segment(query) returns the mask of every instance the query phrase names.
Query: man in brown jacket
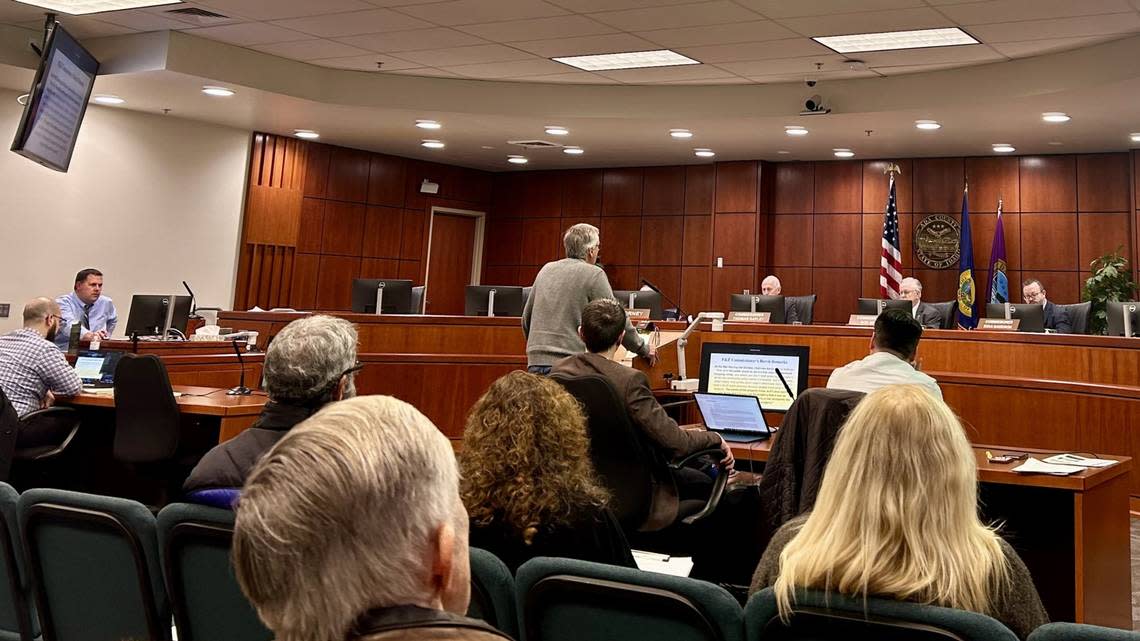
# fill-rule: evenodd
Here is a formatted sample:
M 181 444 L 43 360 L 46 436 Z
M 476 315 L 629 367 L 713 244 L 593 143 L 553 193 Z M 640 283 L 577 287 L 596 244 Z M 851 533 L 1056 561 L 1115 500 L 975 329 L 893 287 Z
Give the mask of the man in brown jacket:
M 589 352 L 567 357 L 557 362 L 550 371 L 552 375 L 580 376 L 589 374 L 600 375 L 608 379 L 620 398 L 624 400 L 633 426 L 643 431 L 649 441 L 660 449 L 666 460 L 675 460 L 704 449 L 721 448 L 730 471 L 734 462 L 730 449 L 720 436 L 712 432 L 683 430 L 666 413 L 654 397 L 644 373 L 613 360 L 614 354 L 622 343 L 626 329 L 626 312 L 614 299 L 605 298 L 592 301 L 583 309 L 579 333 Z M 712 480 L 700 471 L 689 468 L 672 471 L 671 482 L 659 483 L 655 488 L 648 519 L 641 529 L 647 531 L 663 528 L 676 520 L 680 500 L 706 500 L 711 490 Z

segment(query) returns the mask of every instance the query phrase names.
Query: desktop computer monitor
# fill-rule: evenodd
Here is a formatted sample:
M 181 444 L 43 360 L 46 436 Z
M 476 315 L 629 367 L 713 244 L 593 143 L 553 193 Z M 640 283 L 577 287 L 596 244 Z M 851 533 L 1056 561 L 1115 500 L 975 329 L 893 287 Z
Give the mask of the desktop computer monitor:
M 521 317 L 524 304 L 523 287 L 517 286 L 468 285 L 465 291 L 465 316 L 487 316 L 491 300 L 490 293 L 495 291 L 493 311 L 495 317 Z
M 386 314 L 412 314 L 412 281 L 401 279 L 353 279 L 352 286 L 351 304 L 353 313 L 376 314 L 377 290 L 383 285 L 382 308 L 379 313 Z
M 1127 314 L 1132 336 L 1140 336 L 1140 302 L 1132 301 L 1123 302 L 1109 301 L 1107 305 L 1107 332 L 1109 336 L 1125 336 L 1125 318 Z
M 1031 304 L 1010 304 L 1010 318 L 1020 320 L 1018 331 L 1023 332 L 1045 332 L 1043 305 Z M 1005 319 L 1005 303 L 988 303 L 986 307 L 986 318 Z
M 772 296 L 745 294 L 731 294 L 730 311 L 747 312 L 770 312 L 769 322 L 781 324 L 786 323 L 785 312 L 785 297 L 781 295 Z
M 613 293 L 616 300 L 626 309 L 630 309 L 630 298 L 632 294 L 634 304 L 631 308 L 642 309 L 650 309 L 649 319 L 653 320 L 662 320 L 664 317 L 663 313 L 662 298 L 658 292 L 641 290 L 615 290 Z
M 699 392 L 756 396 L 765 411 L 786 412 L 795 399 L 808 385 L 810 347 L 728 343 L 704 343 L 702 347 Z
M 169 328 L 185 332 L 191 308 L 191 296 L 151 295 L 133 295 L 125 332 L 127 336 L 163 336 L 168 314 L 173 298 L 173 313 L 170 319 Z
M 899 309 L 910 313 L 913 307 L 912 302 L 905 299 L 890 299 L 858 298 L 858 309 L 857 313 L 861 315 L 873 315 L 878 316 L 880 313 L 879 306 L 879 302 L 883 301 L 883 312 L 887 309 Z

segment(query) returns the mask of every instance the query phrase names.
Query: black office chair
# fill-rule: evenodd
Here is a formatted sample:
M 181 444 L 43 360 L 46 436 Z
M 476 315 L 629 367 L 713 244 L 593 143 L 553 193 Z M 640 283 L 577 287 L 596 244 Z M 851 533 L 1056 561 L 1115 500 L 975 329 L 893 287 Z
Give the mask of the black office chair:
M 1084 303 L 1057 305 L 1057 307 L 1064 310 L 1068 315 L 1070 319 L 1073 334 L 1087 334 L 1088 324 L 1091 311 L 1091 302 L 1082 302 Z
M 0 480 L 7 480 L 12 476 L 13 466 L 17 461 L 22 469 L 35 462 L 53 458 L 63 453 L 74 438 L 80 425 L 80 414 L 72 408 L 52 407 L 31 412 L 21 420 L 12 404 L 0 389 Z
M 786 308 L 791 306 L 795 307 L 799 321 L 805 325 L 812 325 L 813 319 L 814 305 L 818 296 L 813 294 L 804 296 L 789 296 L 785 297 L 785 304 Z
M 956 299 L 951 301 L 941 302 L 932 304 L 939 312 L 942 318 L 941 329 L 954 329 L 956 325 L 956 318 L 955 314 L 957 303 Z

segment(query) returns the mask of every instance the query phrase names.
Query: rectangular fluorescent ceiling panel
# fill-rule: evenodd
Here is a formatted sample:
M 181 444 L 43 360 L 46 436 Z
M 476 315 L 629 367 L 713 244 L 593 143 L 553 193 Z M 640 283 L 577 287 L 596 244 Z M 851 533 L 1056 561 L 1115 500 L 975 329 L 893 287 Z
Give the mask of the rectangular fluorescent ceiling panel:
M 70 15 L 82 15 L 166 5 L 182 3 L 182 0 L 15 0 L 20 3 L 43 8 L 52 11 Z
M 552 60 L 587 71 L 598 71 L 702 64 L 700 62 L 670 50 L 654 50 L 652 51 L 642 51 L 552 58 Z
M 849 53 L 909 49 L 979 44 L 980 42 L 960 28 L 945 28 L 905 31 L 813 37 L 815 41 L 839 53 Z

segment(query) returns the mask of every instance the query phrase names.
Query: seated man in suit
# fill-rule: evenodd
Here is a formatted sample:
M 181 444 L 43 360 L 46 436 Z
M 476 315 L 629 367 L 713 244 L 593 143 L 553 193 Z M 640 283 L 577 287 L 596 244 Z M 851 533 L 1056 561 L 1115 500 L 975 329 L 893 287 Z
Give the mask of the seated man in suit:
M 920 281 L 912 277 L 907 277 L 900 282 L 900 292 L 901 298 L 911 301 L 912 305 L 912 315 L 924 328 L 933 329 L 941 329 L 943 318 L 941 312 L 931 304 L 922 302 L 922 285 Z
M 720 436 L 711 432 L 682 430 L 666 413 L 654 397 L 644 373 L 613 360 L 613 356 L 624 339 L 627 318 L 623 307 L 610 297 L 592 301 L 582 311 L 579 334 L 589 352 L 564 358 L 553 365 L 551 373 L 575 376 L 591 374 L 600 375 L 609 380 L 620 398 L 625 401 L 631 421 L 635 427 L 643 431 L 649 442 L 661 449 L 666 459 L 674 460 L 704 449 L 721 448 L 730 468 L 734 462 L 730 449 Z M 675 472 L 672 487 L 658 486 L 655 491 L 648 521 L 643 530 L 658 529 L 672 523 L 677 517 L 679 501 L 691 499 L 708 499 L 712 481 L 698 470 L 684 468 Z
M 109 297 L 102 295 L 103 283 L 103 273 L 95 268 L 86 268 L 77 273 L 75 280 L 73 291 L 60 296 L 55 300 L 61 309 L 62 323 L 54 341 L 60 349 L 67 349 L 72 325 L 77 323 L 81 326 L 80 339 L 86 341 L 109 338 L 117 324 L 117 314 L 114 304 Z
M 942 393 L 935 379 L 917 370 L 915 363 L 917 348 L 923 329 L 921 325 L 907 312 L 897 309 L 887 309 L 878 316 L 872 336 L 869 356 L 836 369 L 832 373 L 826 385 L 827 389 L 841 389 L 868 393 L 887 386 L 903 384 L 919 385 L 937 398 L 942 400 Z
M 1023 282 L 1023 299 L 1026 304 L 1033 304 L 1042 305 L 1044 309 L 1044 327 L 1048 330 L 1053 330 L 1059 333 L 1072 333 L 1072 323 L 1066 311 L 1055 304 L 1047 300 L 1046 291 L 1041 281 L 1031 278 Z
M 768 275 L 763 280 L 761 284 L 761 294 L 767 296 L 774 296 L 781 295 L 782 287 L 781 281 L 774 275 Z M 790 325 L 800 321 L 797 308 L 792 301 L 786 298 L 785 301 L 785 323 Z
M 354 376 L 360 367 L 356 360 L 358 336 L 356 328 L 346 320 L 321 314 L 292 321 L 274 337 L 265 356 L 263 368 L 264 387 L 269 399 L 254 425 L 232 439 L 214 447 L 200 460 L 183 485 L 183 489 L 197 502 L 213 502 L 195 494 L 204 490 L 241 488 L 254 465 L 293 427 L 313 414 L 328 403 L 355 395 Z
M 0 337 L 0 387 L 20 418 L 34 411 L 52 405 L 55 395 L 68 396 L 79 394 L 82 388 L 82 380 L 53 343 L 62 321 L 60 307 L 47 297 L 30 300 L 24 307 L 22 328 Z

